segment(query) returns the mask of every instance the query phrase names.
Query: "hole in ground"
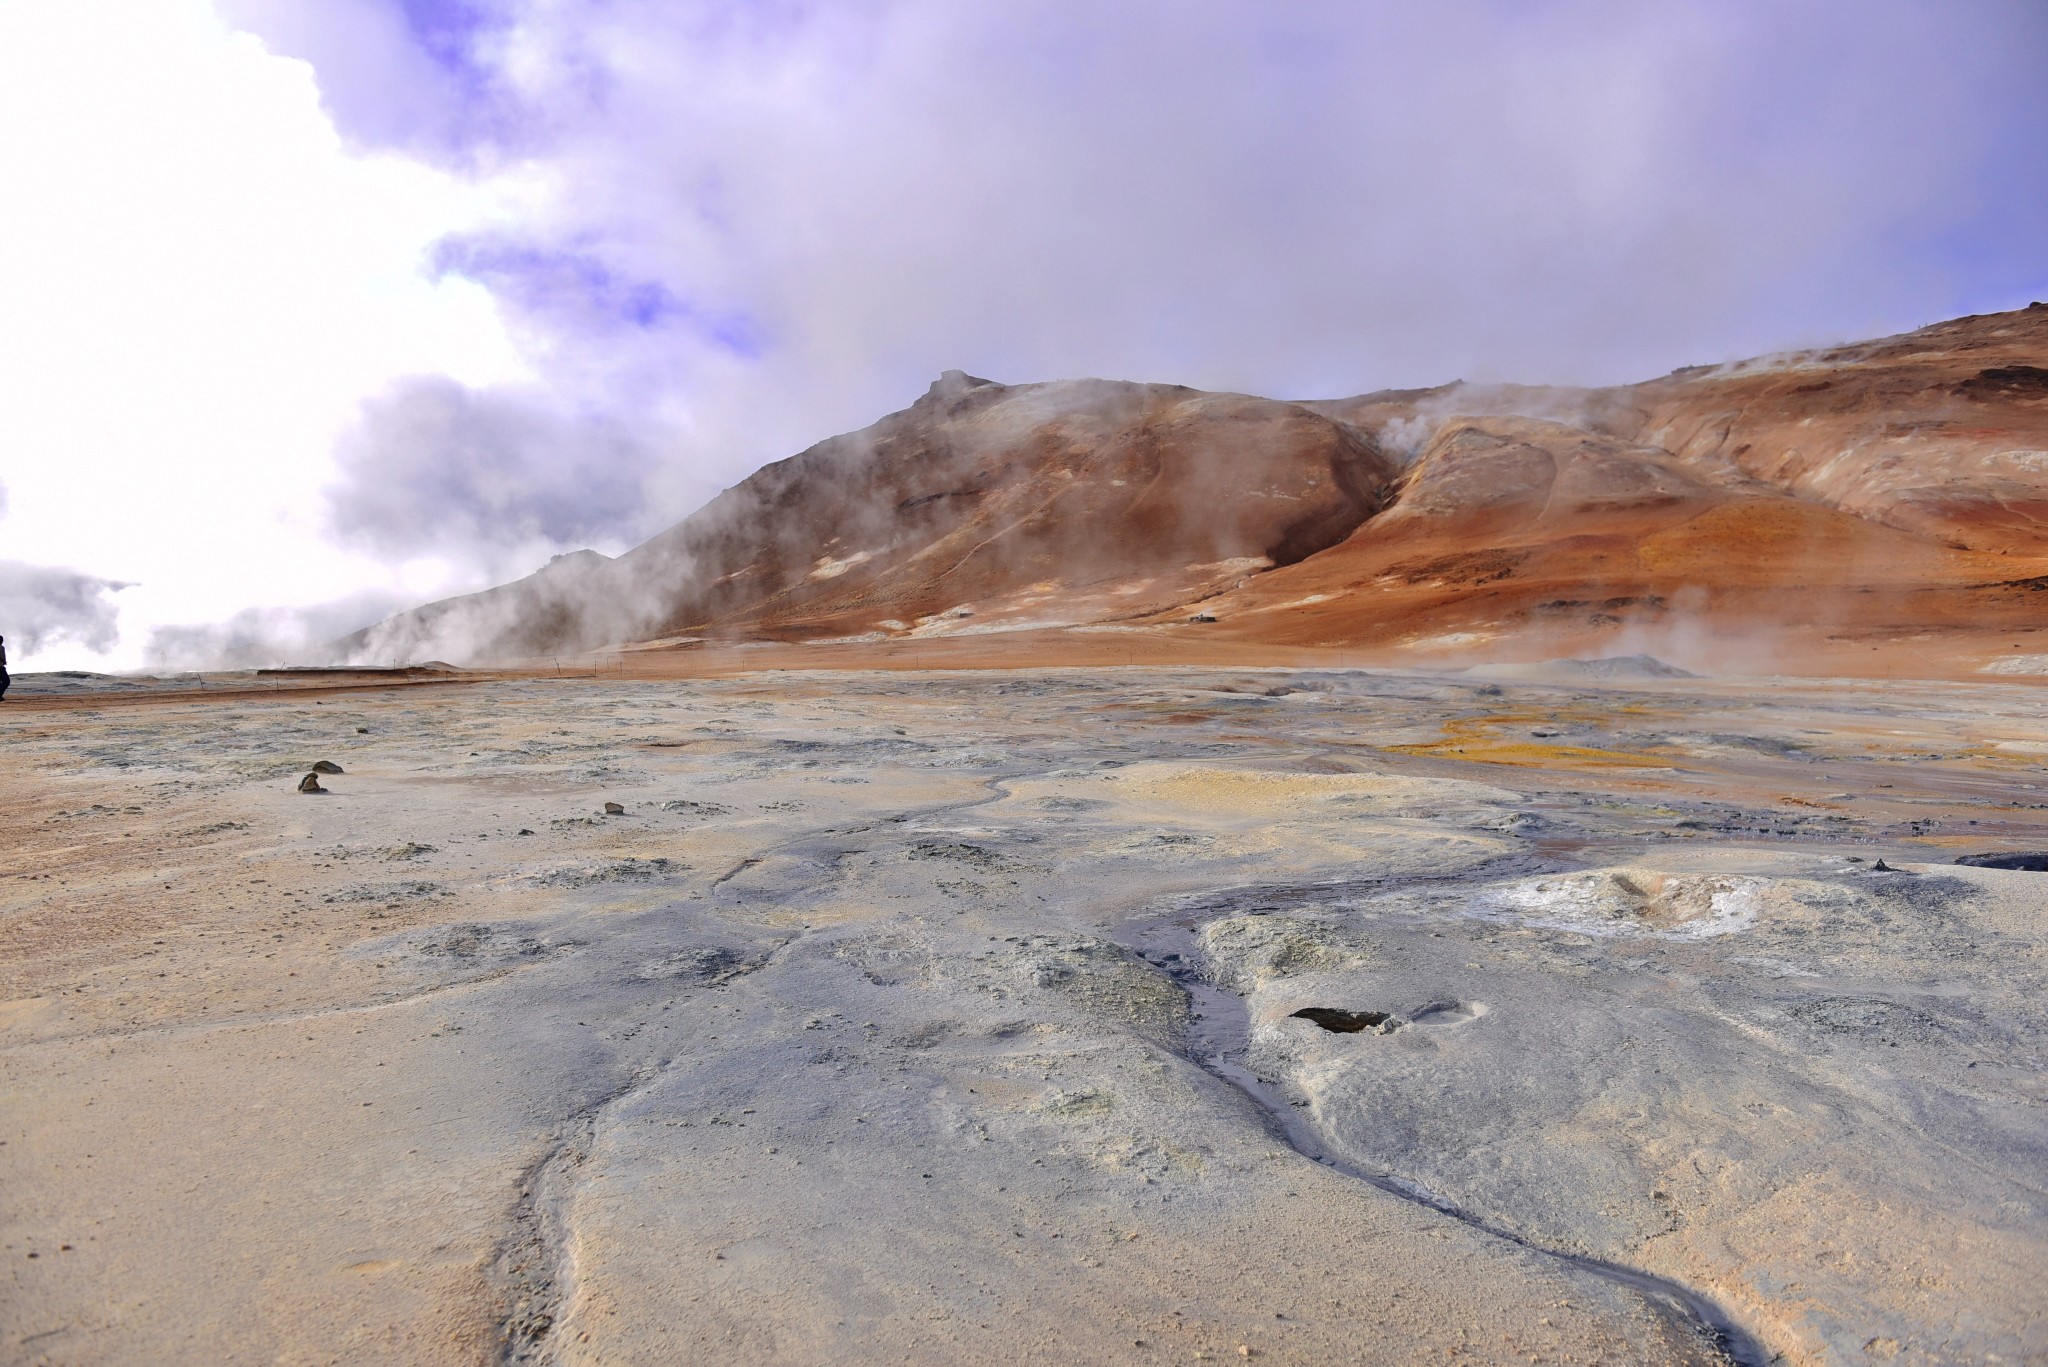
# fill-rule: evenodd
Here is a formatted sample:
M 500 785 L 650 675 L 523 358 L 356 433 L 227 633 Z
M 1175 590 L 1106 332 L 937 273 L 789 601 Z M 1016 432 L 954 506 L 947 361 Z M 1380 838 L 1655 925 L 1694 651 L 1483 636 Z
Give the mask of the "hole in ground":
M 1357 1033 L 1382 1024 L 1388 1019 L 1388 1014 L 1376 1012 L 1357 1012 L 1325 1007 L 1306 1007 L 1291 1013 L 1290 1018 L 1305 1019 L 1327 1031 L 1338 1033 Z

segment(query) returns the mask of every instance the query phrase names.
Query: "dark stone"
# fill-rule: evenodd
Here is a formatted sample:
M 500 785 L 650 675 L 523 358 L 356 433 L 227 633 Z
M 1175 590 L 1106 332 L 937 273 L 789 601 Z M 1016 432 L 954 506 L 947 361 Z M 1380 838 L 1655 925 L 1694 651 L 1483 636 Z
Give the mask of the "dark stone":
M 2048 369 L 2026 365 L 1986 368 L 1955 387 L 1958 394 L 1975 398 L 2021 398 L 2048 394 Z
M 1961 856 L 1954 861 L 1957 865 L 2016 871 L 2048 872 L 2048 852 L 2025 852 L 2021 853 L 1991 853 Z
M 1388 1019 L 1388 1013 L 1370 1012 L 1356 1012 L 1333 1008 L 1317 1007 L 1306 1007 L 1291 1013 L 1290 1018 L 1305 1019 L 1325 1030 L 1336 1033 L 1359 1033 L 1382 1024 Z

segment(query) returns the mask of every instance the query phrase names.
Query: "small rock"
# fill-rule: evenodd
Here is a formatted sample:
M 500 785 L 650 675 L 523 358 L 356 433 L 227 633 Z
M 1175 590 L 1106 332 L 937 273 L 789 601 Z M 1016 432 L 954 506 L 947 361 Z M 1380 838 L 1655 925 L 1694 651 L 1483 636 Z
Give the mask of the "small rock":
M 323 794 L 330 791 L 320 786 L 318 773 L 308 772 L 300 782 L 298 786 L 298 791 L 303 794 Z
M 622 815 L 626 810 L 622 804 L 615 802 L 607 801 L 602 808 L 605 815 Z
M 360 726 L 355 729 L 357 734 L 369 734 L 369 728 Z
M 1895 872 L 1897 870 L 1890 866 L 1880 857 L 1872 866 L 1874 872 Z
M 522 828 L 516 833 L 520 836 L 530 836 L 534 834 L 534 831 L 528 828 Z
M 334 775 L 342 774 L 344 770 L 336 763 L 324 759 L 314 763 L 312 767 L 315 773 Z

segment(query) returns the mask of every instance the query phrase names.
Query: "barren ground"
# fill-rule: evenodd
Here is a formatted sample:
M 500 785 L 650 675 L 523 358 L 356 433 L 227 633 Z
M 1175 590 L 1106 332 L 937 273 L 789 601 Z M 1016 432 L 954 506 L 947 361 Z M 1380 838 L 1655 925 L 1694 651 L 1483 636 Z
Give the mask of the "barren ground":
M 459 682 L 10 698 L 0 709 L 0 1260 L 0 1358 L 19 1363 L 868 1362 L 1754 1362 L 2047 1361 L 2046 874 L 1953 866 L 1959 854 L 2048 848 L 2048 730 L 2040 682 L 1594 681 L 1113 663 L 1059 670 L 777 672 L 472 678 Z M 316 759 L 342 765 L 322 797 L 295 791 Z

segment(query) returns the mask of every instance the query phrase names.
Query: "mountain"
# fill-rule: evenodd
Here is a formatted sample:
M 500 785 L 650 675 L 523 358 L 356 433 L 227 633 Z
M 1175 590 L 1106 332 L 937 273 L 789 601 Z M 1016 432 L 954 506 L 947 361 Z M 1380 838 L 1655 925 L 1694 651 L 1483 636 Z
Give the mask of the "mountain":
M 2048 304 L 1856 345 L 1682 371 L 1605 390 L 1458 384 L 1301 403 L 1100 379 L 1008 385 L 949 371 L 909 408 L 760 470 L 680 523 L 617 559 L 578 551 L 513 584 L 404 612 L 339 644 L 356 660 L 530 658 L 668 639 L 835 642 L 1112 625 L 1249 643 L 1424 648 L 1526 636 L 1572 644 L 1689 624 L 1717 630 L 1828 631 L 1834 639 L 1964 631 L 2022 638 L 2048 615 Z

